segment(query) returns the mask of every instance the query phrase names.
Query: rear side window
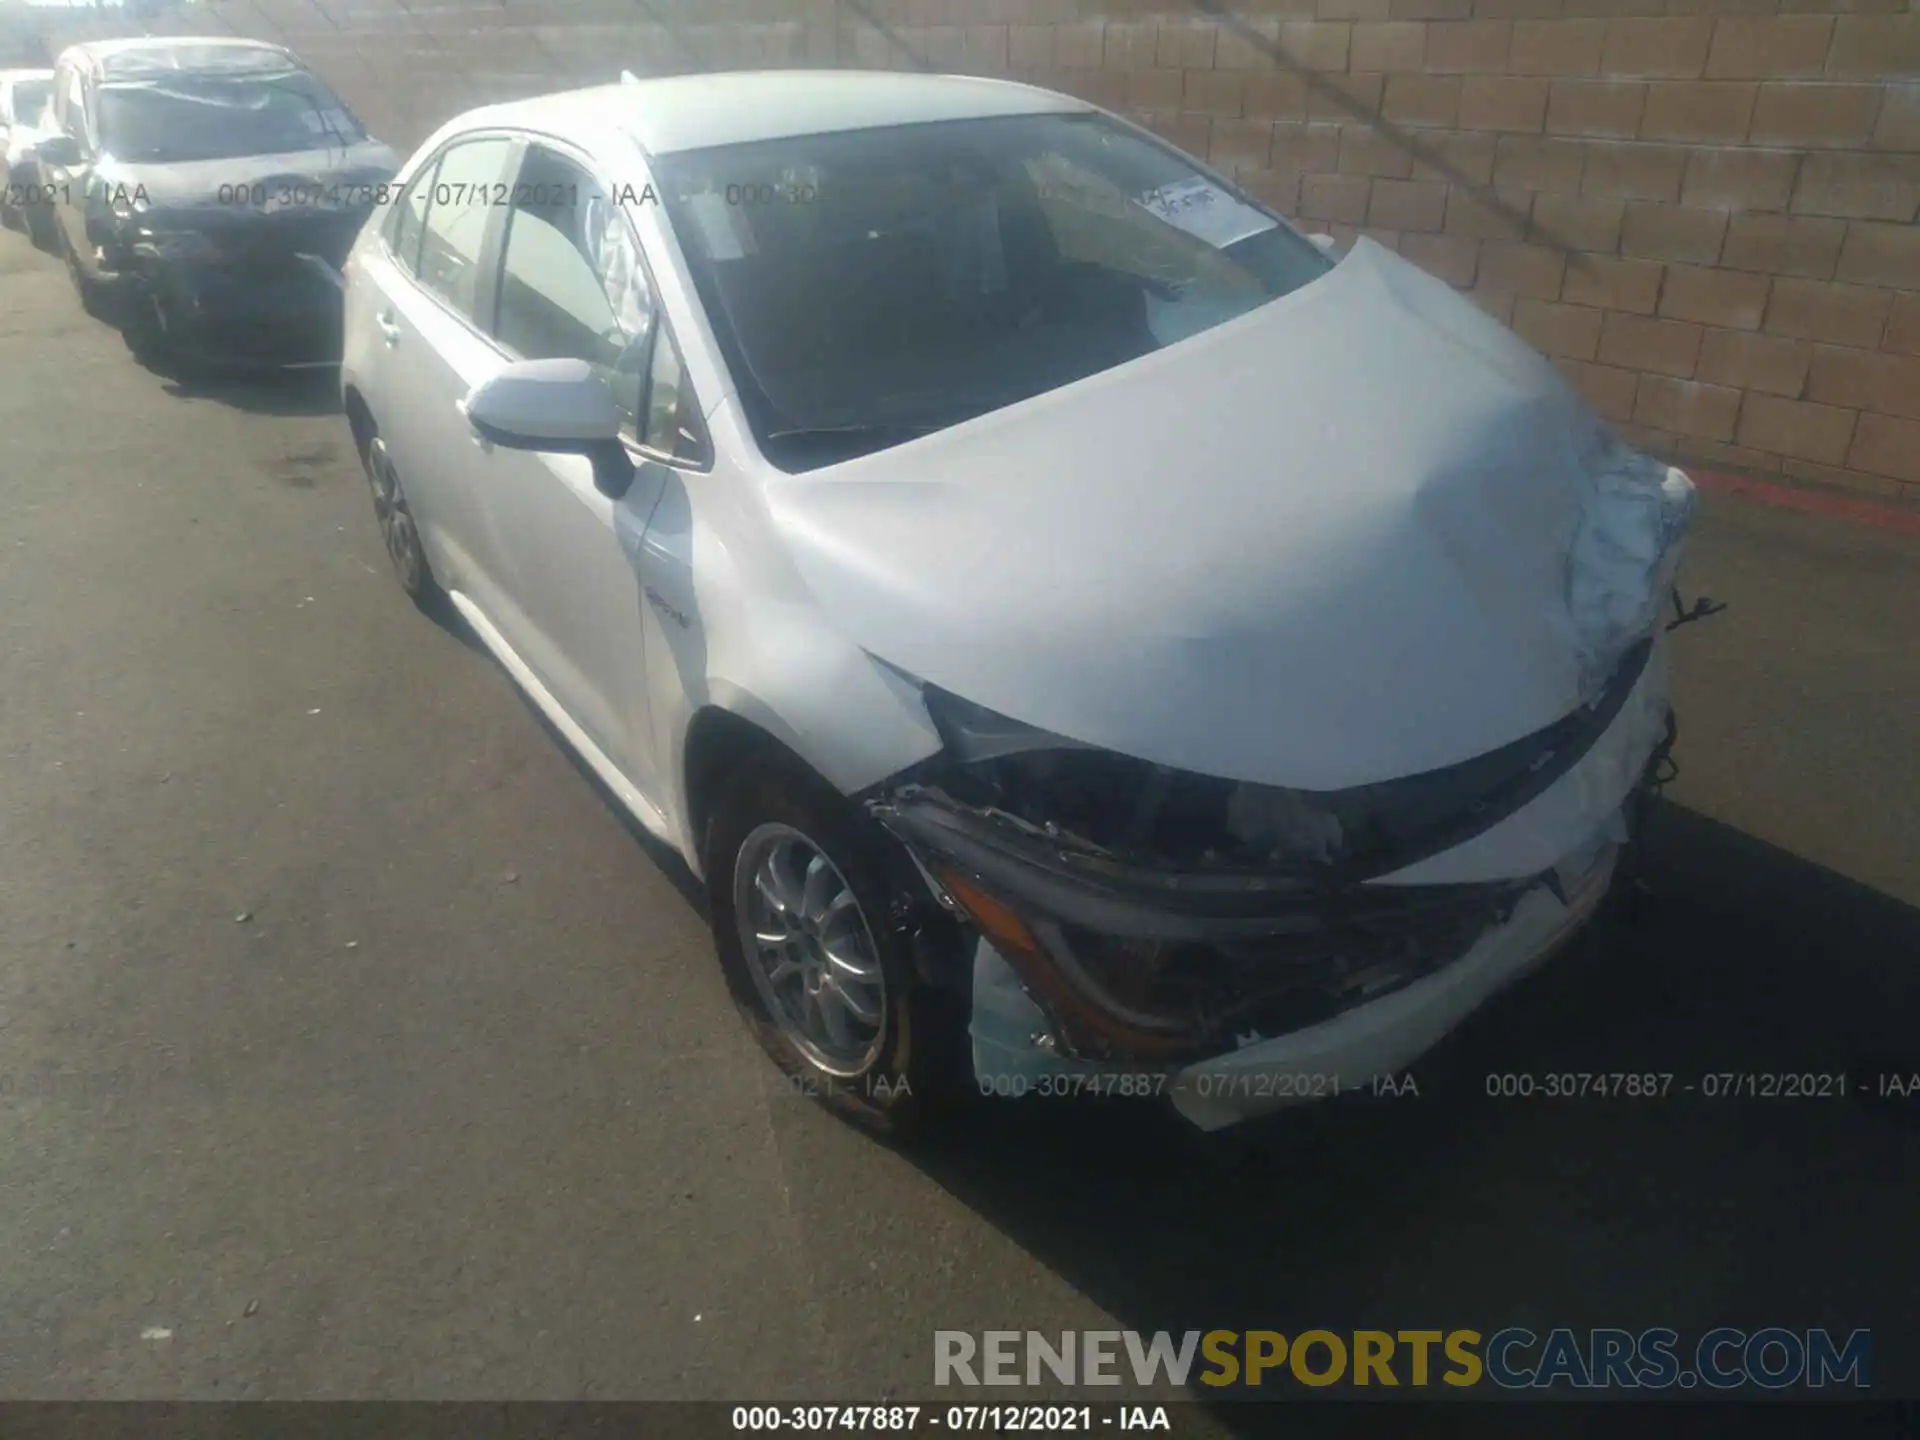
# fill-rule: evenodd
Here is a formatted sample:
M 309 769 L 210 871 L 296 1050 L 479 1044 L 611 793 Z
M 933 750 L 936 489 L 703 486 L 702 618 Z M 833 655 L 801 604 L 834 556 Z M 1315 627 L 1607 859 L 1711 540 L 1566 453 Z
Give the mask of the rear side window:
M 494 137 L 460 144 L 447 151 L 439 164 L 427 196 L 416 274 L 421 284 L 441 297 L 464 318 L 474 319 L 479 287 L 481 254 L 492 209 L 490 202 L 502 177 L 511 142 Z
M 424 220 L 438 166 L 430 163 L 409 185 L 395 204 L 394 212 L 388 223 L 386 238 L 397 262 L 410 274 L 416 273 L 424 225 Z

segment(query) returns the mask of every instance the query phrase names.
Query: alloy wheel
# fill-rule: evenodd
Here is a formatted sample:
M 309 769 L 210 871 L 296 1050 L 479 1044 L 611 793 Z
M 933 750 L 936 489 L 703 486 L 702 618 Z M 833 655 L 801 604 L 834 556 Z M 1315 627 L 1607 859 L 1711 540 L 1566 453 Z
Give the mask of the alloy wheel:
M 881 1051 L 887 1032 L 887 993 L 879 953 L 860 902 L 842 872 L 815 842 L 791 826 L 769 822 L 753 830 L 742 844 L 735 864 L 734 907 L 746 965 L 767 1012 L 790 1042 L 818 1068 L 835 1077 L 855 1077 L 867 1071 Z
M 366 467 L 377 520 L 387 552 L 403 587 L 411 594 L 419 588 L 424 574 L 425 564 L 417 528 L 383 438 L 375 436 L 369 444 Z

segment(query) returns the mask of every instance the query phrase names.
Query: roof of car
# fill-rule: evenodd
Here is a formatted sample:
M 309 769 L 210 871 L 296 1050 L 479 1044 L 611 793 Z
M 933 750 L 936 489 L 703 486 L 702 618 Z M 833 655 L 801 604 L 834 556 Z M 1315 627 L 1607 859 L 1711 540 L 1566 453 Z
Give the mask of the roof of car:
M 1013 82 L 976 77 L 893 72 L 776 70 L 712 73 L 637 80 L 556 94 L 488 108 L 484 113 L 491 123 L 537 127 L 575 117 L 617 125 L 653 155 L 756 141 L 906 124 L 1028 114 L 1081 112 L 1093 108 L 1069 96 Z
M 299 61 L 285 48 L 257 41 L 226 37 L 187 36 L 183 37 L 147 37 L 90 42 L 73 46 L 70 53 L 80 55 L 97 68 L 103 80 L 138 80 L 166 74 L 244 74 L 275 73 L 302 67 Z

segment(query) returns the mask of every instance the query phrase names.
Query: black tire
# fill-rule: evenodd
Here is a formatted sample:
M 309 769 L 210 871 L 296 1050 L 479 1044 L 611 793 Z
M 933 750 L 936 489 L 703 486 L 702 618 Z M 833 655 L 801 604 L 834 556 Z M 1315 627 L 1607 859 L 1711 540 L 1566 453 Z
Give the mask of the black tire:
M 62 253 L 69 277 L 85 313 L 95 319 L 108 319 L 108 308 L 105 296 L 98 285 L 87 277 L 82 270 L 79 261 L 70 244 L 63 235 L 61 245 Z
M 143 294 L 131 298 L 122 332 L 130 351 L 139 362 L 157 370 L 172 370 L 177 360 L 176 347 L 151 299 Z
M 797 1094 L 815 1098 L 836 1115 L 872 1133 L 896 1140 L 912 1139 L 966 1100 L 957 1061 L 966 1042 L 964 1003 L 954 992 L 933 988 L 920 976 L 908 935 L 894 920 L 903 874 L 890 837 L 818 777 L 784 756 L 768 754 L 748 762 L 734 775 L 717 803 L 702 846 L 710 916 L 719 957 L 734 1001 L 757 1039 Z M 884 979 L 881 1032 L 870 1061 L 852 1071 L 825 1068 L 803 1049 L 774 1013 L 749 963 L 736 900 L 744 849 L 752 836 L 770 826 L 791 827 L 828 859 L 852 891 Z
M 41 251 L 51 253 L 54 248 L 54 226 L 42 207 L 34 206 L 26 209 L 23 214 L 25 229 L 31 243 Z
M 435 578 L 398 473 L 381 435 L 375 430 L 368 434 L 360 452 L 372 497 L 376 519 L 389 559 L 402 589 L 421 611 L 437 617 L 445 614 L 448 608 L 445 593 Z
M 169 326 L 159 301 L 147 292 L 136 290 L 123 297 L 121 325 L 123 338 L 135 360 L 154 372 L 182 383 L 214 379 L 222 372 L 190 343 L 183 343 Z

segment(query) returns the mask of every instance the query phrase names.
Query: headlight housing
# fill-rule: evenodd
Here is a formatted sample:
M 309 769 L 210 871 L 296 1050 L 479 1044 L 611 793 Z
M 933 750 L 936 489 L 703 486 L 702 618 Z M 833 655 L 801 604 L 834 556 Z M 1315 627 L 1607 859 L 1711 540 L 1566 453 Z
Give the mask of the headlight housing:
M 1254 876 L 1141 870 L 1055 848 L 1042 827 L 1020 827 L 1002 816 L 961 809 L 943 791 L 909 785 L 875 805 L 875 813 L 920 859 L 941 895 L 989 941 L 1056 1024 L 1055 1042 L 1079 1059 L 1098 1062 L 1174 1064 L 1220 1052 L 1235 1036 L 1293 1030 L 1412 980 L 1463 953 L 1477 935 L 1509 914 L 1528 882 L 1435 886 L 1356 886 L 1340 891 Z

